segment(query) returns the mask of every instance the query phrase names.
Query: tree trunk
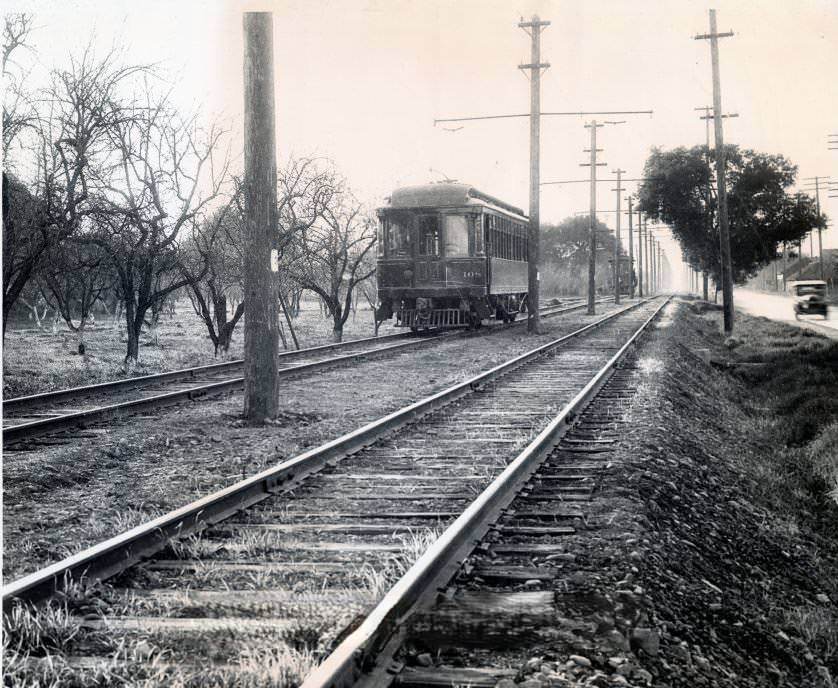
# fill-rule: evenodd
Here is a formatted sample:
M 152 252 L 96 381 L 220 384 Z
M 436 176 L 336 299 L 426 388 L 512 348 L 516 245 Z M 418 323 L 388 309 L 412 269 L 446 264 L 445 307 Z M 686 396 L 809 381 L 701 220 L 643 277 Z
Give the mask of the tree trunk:
M 282 294 L 279 290 L 278 293 L 281 308 L 283 312 L 296 350 L 299 350 L 300 346 L 293 327 L 285 300 L 282 295 Z M 284 347 L 287 348 L 287 343 Z
M 709 300 L 709 288 L 708 283 L 709 281 L 708 274 L 705 270 L 702 275 L 703 298 L 704 302 Z
M 86 327 L 86 318 L 82 317 L 78 329 L 76 330 L 77 350 L 79 354 L 83 356 L 83 361 L 88 362 L 85 337 Z
M 127 349 L 124 361 L 124 373 L 129 374 L 132 372 L 138 361 L 139 355 L 139 337 L 144 317 L 144 313 L 135 312 L 135 307 L 132 302 L 131 304 L 126 304 L 125 313 L 125 318 Z
M 338 343 L 342 343 L 342 334 L 343 328 L 342 324 L 334 323 L 332 335 L 333 342 Z

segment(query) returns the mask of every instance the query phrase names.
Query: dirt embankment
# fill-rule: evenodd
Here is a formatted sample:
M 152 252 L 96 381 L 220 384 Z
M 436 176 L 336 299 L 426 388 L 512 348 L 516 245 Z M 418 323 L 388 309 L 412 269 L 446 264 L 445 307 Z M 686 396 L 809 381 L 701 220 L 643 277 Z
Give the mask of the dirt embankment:
M 629 501 L 635 526 L 595 553 L 596 577 L 603 581 L 622 577 L 627 562 L 632 565 L 634 622 L 652 629 L 652 642 L 634 650 L 637 662 L 655 686 L 832 686 L 838 671 L 838 509 L 835 499 L 838 458 L 838 346 L 824 339 L 760 319 L 739 317 L 734 340 L 719 335 L 719 312 L 697 303 L 684 303 L 677 318 L 663 323 L 643 353 L 640 369 L 649 371 L 641 386 L 647 394 L 632 405 L 629 435 L 623 440 L 623 460 L 609 478 L 610 488 Z

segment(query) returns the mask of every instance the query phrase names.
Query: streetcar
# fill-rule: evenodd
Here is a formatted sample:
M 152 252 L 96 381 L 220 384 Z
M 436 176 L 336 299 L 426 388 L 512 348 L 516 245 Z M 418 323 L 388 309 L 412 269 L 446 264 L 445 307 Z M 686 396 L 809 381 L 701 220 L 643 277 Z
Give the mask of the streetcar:
M 395 317 L 395 326 L 418 330 L 439 327 L 479 327 L 484 320 L 494 318 L 508 323 L 526 310 L 528 285 L 527 238 L 528 219 L 522 210 L 463 183 L 441 182 L 396 189 L 387 200 L 387 205 L 378 210 L 379 224 L 377 276 L 379 303 L 375 316 L 380 322 Z

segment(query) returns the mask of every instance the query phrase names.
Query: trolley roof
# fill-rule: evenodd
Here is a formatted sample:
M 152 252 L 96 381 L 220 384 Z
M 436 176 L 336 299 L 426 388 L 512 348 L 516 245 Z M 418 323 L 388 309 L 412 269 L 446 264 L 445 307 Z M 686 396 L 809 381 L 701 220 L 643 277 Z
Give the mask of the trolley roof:
M 433 183 L 429 184 L 405 187 L 395 190 L 388 200 L 388 205 L 383 209 L 435 207 L 454 207 L 470 205 L 489 205 L 513 214 L 517 215 L 526 220 L 527 217 L 521 209 L 482 192 L 467 184 L 459 183 Z

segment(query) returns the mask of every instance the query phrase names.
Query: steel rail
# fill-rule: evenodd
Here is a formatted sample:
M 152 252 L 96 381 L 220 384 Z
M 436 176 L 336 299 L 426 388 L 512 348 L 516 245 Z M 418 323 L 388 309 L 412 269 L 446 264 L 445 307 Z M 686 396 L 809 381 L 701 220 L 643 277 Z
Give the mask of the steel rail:
M 433 600 L 439 589 L 453 577 L 463 561 L 479 543 L 561 438 L 576 417 L 595 396 L 612 375 L 617 365 L 672 297 L 668 297 L 629 339 L 547 426 L 462 513 L 396 583 L 366 618 L 303 682 L 302 688 L 347 688 L 367 677 L 375 684 L 374 674 L 380 677 L 387 669 L 377 658 L 384 647 L 394 651 L 399 643 L 398 629 L 416 608 Z
M 149 408 L 160 408 L 183 401 L 218 393 L 241 387 L 245 383 L 242 376 L 203 385 L 98 407 L 92 409 L 65 414 L 5 427 L 2 432 L 4 446 L 21 440 L 80 426 L 86 423 L 96 422 Z M 352 360 L 362 359 L 367 356 L 377 356 L 428 343 L 436 338 L 425 337 L 376 349 L 337 356 L 317 361 L 290 366 L 276 371 L 280 377 L 310 372 Z
M 2 434 L 4 446 L 32 438 L 140 411 L 144 409 L 160 408 L 186 401 L 235 389 L 243 385 L 244 377 L 237 377 L 193 387 L 98 407 L 3 427 Z M 204 366 L 62 390 L 15 398 L 4 403 L 3 409 L 5 413 L 18 407 L 101 392 L 113 392 L 144 387 L 163 381 L 185 381 L 198 375 L 241 365 L 242 361 L 238 360 Z M 281 377 L 313 371 L 352 360 L 389 353 L 395 350 L 427 343 L 442 334 L 441 330 L 419 339 L 412 333 L 401 333 L 319 346 L 279 354 L 282 358 L 291 357 L 349 347 L 354 344 L 379 343 L 392 339 L 412 338 L 409 342 L 293 366 L 278 371 Z M 543 317 L 550 317 L 585 308 L 583 303 L 567 307 L 544 308 Z M 511 325 L 520 325 L 524 320 Z
M 4 400 L 2 406 L 5 413 L 24 407 L 103 392 L 137 388 L 152 385 L 159 382 L 180 379 L 191 379 L 198 375 L 240 367 L 245 362 L 241 359 L 141 376 L 127 378 L 90 385 L 38 393 Z M 369 343 L 411 337 L 413 333 L 405 332 L 376 337 L 366 338 L 337 343 L 333 343 L 280 353 L 277 357 L 280 361 L 291 358 Z
M 243 363 L 242 359 L 235 360 L 122 379 L 82 386 L 42 392 L 3 400 L 2 405 L 3 412 L 12 412 L 34 405 L 75 398 L 87 395 L 144 387 L 167 381 L 192 379 L 199 375 L 240 367 Z M 280 361 L 292 358 L 365 344 L 412 337 L 416 334 L 412 332 L 403 332 L 375 337 L 370 337 L 282 352 L 277 356 Z M 580 306 L 576 304 L 543 315 L 552 315 L 577 310 Z M 545 305 L 544 310 L 553 308 Z
M 286 490 L 330 463 L 341 460 L 393 431 L 465 396 L 494 380 L 645 303 L 648 299 L 627 306 L 584 326 L 577 330 L 520 355 L 471 378 L 409 405 L 295 457 L 91 547 L 11 583 L 2 589 L 3 608 L 6 612 L 17 599 L 35 603 L 50 597 L 70 582 L 85 579 L 94 581 L 106 579 L 119 573 L 162 550 L 172 538 L 190 534 L 224 520 L 280 491 Z

